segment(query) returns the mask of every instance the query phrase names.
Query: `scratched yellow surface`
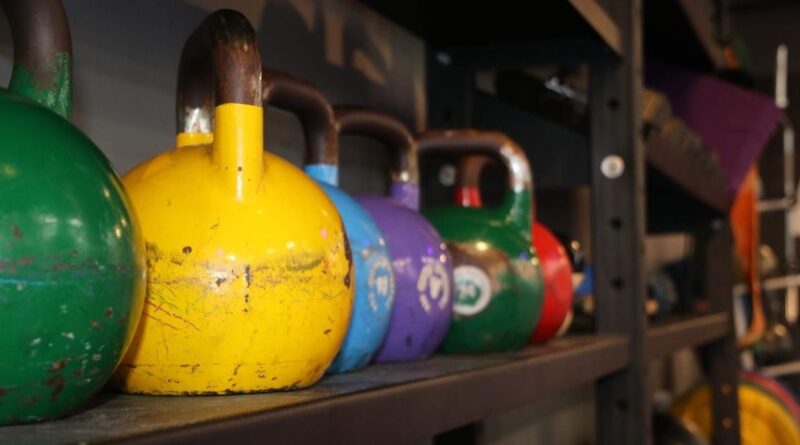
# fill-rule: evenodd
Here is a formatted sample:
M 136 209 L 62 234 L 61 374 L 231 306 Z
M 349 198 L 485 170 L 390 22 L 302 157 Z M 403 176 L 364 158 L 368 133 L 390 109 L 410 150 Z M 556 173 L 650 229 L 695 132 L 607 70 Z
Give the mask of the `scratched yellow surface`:
M 301 171 L 279 157 L 263 152 L 262 108 L 248 105 L 227 104 L 216 107 L 214 143 L 186 146 L 162 154 L 133 170 L 123 179 L 139 216 L 147 246 L 148 289 L 144 313 L 136 336 L 113 381 L 127 392 L 160 394 L 251 392 L 306 387 L 320 378 L 338 350 L 348 326 L 353 296 L 350 256 L 340 217 L 322 190 Z

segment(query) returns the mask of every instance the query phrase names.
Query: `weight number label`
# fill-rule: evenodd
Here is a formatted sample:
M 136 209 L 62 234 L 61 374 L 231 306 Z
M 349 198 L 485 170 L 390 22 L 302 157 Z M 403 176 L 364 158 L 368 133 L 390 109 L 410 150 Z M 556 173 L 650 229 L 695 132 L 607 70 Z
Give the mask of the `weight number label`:
M 477 314 L 484 310 L 489 304 L 492 296 L 490 279 L 484 271 L 477 267 L 469 265 L 462 265 L 454 268 L 454 278 L 456 289 L 456 297 L 454 305 L 454 312 L 459 315 L 464 316 L 472 316 Z
M 372 311 L 376 312 L 381 308 L 385 310 L 391 307 L 394 294 L 395 283 L 391 264 L 387 258 L 383 256 L 379 256 L 372 261 L 369 267 L 368 282 L 367 280 L 368 291 L 367 295 L 369 304 Z
M 435 258 L 429 257 L 422 258 L 424 264 L 418 278 L 417 287 L 420 304 L 427 313 L 430 313 L 434 306 L 438 306 L 439 310 L 443 310 L 447 307 L 450 300 L 450 284 L 445 266 Z

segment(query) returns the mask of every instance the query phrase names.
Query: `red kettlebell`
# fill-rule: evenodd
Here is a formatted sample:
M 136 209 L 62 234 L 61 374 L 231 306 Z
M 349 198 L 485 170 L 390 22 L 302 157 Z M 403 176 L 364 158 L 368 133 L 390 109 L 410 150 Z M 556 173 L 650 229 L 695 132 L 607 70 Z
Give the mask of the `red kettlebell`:
M 532 232 L 533 244 L 539 258 L 545 286 L 545 296 L 541 317 L 532 336 L 532 343 L 542 343 L 556 337 L 565 325 L 573 303 L 572 267 L 566 250 L 552 232 L 540 223 L 534 221 Z M 481 173 L 486 165 L 495 161 L 491 158 L 483 155 L 475 155 L 462 158 L 458 167 L 458 185 L 456 189 L 456 202 L 465 207 L 482 207 L 482 202 L 479 186 Z

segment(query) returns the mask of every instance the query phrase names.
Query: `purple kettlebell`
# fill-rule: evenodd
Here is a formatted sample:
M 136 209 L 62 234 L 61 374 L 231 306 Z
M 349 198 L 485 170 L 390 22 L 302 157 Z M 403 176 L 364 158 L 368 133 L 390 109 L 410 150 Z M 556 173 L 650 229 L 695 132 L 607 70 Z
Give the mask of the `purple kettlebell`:
M 371 137 L 384 143 L 394 152 L 390 196 L 369 196 L 357 197 L 357 201 L 368 211 L 384 234 L 392 261 L 396 287 L 395 300 L 387 335 L 374 360 L 378 362 L 404 361 L 421 359 L 429 356 L 438 348 L 448 329 L 452 313 L 453 293 L 452 263 L 445 245 L 437 231 L 418 213 L 419 201 L 418 170 L 416 156 L 416 141 L 406 127 L 398 120 L 388 115 L 370 110 L 346 107 L 335 107 L 339 135 L 355 135 Z

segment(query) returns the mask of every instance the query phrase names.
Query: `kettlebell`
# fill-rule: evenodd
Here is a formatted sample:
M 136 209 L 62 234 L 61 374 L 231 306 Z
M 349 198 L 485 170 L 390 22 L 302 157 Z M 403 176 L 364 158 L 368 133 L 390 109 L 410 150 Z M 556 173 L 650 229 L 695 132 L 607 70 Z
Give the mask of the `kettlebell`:
M 320 90 L 312 84 L 282 72 L 264 68 L 263 73 L 263 103 L 294 111 L 299 117 L 305 132 L 306 150 L 305 172 L 315 179 L 335 205 L 341 215 L 352 253 L 355 272 L 355 293 L 354 306 L 349 329 L 338 355 L 328 369 L 328 373 L 337 373 L 355 370 L 367 365 L 383 341 L 388 328 L 394 296 L 394 276 L 388 249 L 383 234 L 367 211 L 345 192 L 338 188 L 338 141 L 333 110 Z
M 352 307 L 353 292 L 350 252 L 339 214 L 324 192 L 302 171 L 281 158 L 264 151 L 261 64 L 254 31 L 244 15 L 229 9 L 211 13 L 186 41 L 180 60 L 177 104 L 178 148 L 161 154 L 133 169 L 124 179 L 141 219 L 146 246 L 149 275 L 144 316 L 130 349 L 115 375 L 114 382 L 124 392 L 163 395 L 244 393 L 301 388 L 316 383 L 333 360 L 346 333 Z
M 419 203 L 418 169 L 416 159 L 416 143 L 411 133 L 400 121 L 391 116 L 375 111 L 349 107 L 335 107 L 335 113 L 339 135 L 357 135 L 371 137 L 385 144 L 393 153 L 391 181 L 389 196 L 361 196 L 356 199 L 372 216 L 385 237 L 391 256 L 396 288 L 394 305 L 387 334 L 375 358 L 376 362 L 408 361 L 428 357 L 438 348 L 448 329 L 452 310 L 452 270 L 449 254 L 437 231 L 418 213 Z
M 423 209 L 423 213 L 439 231 L 446 242 L 453 258 L 455 289 L 454 315 L 452 323 L 440 350 L 446 353 L 466 353 L 507 351 L 521 348 L 529 341 L 541 314 L 544 289 L 538 258 L 531 244 L 532 196 L 532 175 L 524 152 L 516 143 L 501 133 L 471 130 L 426 131 L 418 139 L 418 156 L 422 157 L 432 153 L 449 153 L 459 157 L 479 153 L 491 155 L 501 161 L 508 174 L 508 190 L 498 208 L 474 208 L 449 205 L 430 209 Z
M 1 0 L 0 4 L 9 21 L 14 43 L 13 71 L 9 89 L 0 89 L 0 139 L 3 145 L 0 152 L 0 339 L 0 425 L 60 417 L 77 409 L 106 383 L 130 342 L 141 312 L 145 286 L 144 246 L 135 216 L 119 178 L 102 152 L 79 130 L 70 123 L 72 63 L 70 32 L 62 5 L 58 0 Z
M 565 327 L 573 302 L 572 268 L 568 254 L 564 247 L 552 232 L 541 223 L 534 221 L 532 229 L 533 246 L 539 258 L 545 289 L 542 313 L 531 340 L 535 343 L 542 343 L 555 337 L 563 330 L 567 330 L 569 322 Z M 472 155 L 461 159 L 458 165 L 458 186 L 456 190 L 456 203 L 464 207 L 482 207 L 482 203 L 479 185 L 481 170 L 494 160 L 490 157 L 483 155 Z

